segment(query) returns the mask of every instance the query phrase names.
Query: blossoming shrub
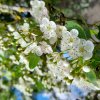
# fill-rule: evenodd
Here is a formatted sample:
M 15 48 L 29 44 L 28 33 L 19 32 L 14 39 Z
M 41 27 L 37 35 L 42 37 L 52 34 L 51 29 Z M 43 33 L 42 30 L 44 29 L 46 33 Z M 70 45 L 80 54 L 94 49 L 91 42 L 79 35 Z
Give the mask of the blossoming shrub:
M 46 7 L 44 1 L 35 0 L 30 2 L 31 6 L 30 13 L 33 17 L 29 20 L 24 18 L 24 21 L 18 22 L 15 24 L 8 24 L 7 27 L 8 30 L 4 33 L 1 34 L 0 39 L 0 68 L 1 72 L 0 74 L 1 76 L 5 76 L 9 79 L 13 86 L 19 89 L 26 95 L 30 96 L 34 89 L 35 90 L 41 90 L 46 89 L 50 90 L 55 88 L 58 87 L 60 91 L 67 91 L 64 87 L 69 85 L 73 83 L 76 79 L 79 80 L 83 80 L 91 82 L 95 85 L 97 86 L 95 73 L 91 67 L 90 64 L 90 59 L 91 59 L 93 55 L 94 45 L 92 41 L 92 39 L 88 38 L 89 39 L 85 39 L 81 37 L 82 31 L 86 36 L 86 34 L 82 28 L 82 27 L 73 22 L 69 21 L 66 25 L 62 25 L 50 20 L 49 12 Z M 6 71 L 7 75 L 4 75 L 4 70 Z

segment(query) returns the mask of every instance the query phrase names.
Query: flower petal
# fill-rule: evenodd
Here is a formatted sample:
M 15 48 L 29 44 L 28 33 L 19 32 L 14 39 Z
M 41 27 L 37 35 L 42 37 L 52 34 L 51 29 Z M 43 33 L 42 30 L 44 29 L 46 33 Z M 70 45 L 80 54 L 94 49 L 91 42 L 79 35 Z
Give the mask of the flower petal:
M 92 57 L 93 53 L 91 52 L 84 52 L 83 55 L 84 60 L 88 60 Z
M 44 25 L 49 23 L 49 19 L 45 17 L 45 18 L 42 19 L 41 24 L 43 24 Z
M 85 48 L 88 52 L 92 52 L 94 48 L 94 45 L 89 39 L 86 43 Z
M 79 33 L 77 29 L 73 29 L 69 32 L 73 35 L 71 36 L 77 37 Z

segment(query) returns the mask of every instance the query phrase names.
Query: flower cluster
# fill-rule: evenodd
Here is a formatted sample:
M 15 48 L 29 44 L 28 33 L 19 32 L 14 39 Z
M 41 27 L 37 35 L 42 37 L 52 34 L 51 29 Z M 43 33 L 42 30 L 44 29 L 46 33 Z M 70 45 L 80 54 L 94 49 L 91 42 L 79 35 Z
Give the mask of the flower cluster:
M 82 62 L 82 66 L 80 65 L 75 64 L 73 65 L 68 62 L 70 61 L 63 57 L 63 53 L 67 53 L 71 58 L 71 60 L 77 59 L 81 57 L 83 60 L 84 63 L 86 59 L 87 60 L 88 60 L 92 57 L 94 46 L 94 44 L 89 40 L 81 39 L 78 37 L 79 33 L 77 29 L 73 29 L 70 31 L 64 26 L 56 24 L 54 21 L 50 21 L 47 8 L 46 9 L 45 4 L 43 1 L 35 0 L 30 2 L 32 7 L 31 11 L 30 12 L 31 14 L 34 18 L 36 22 L 40 29 L 37 29 L 40 31 L 40 35 L 37 34 L 36 31 L 34 33 L 34 29 L 31 33 L 30 21 L 29 23 L 25 21 L 23 25 L 18 25 L 17 23 L 17 27 L 16 29 L 12 28 L 14 27 L 8 26 L 8 30 L 13 33 L 12 34 L 17 42 L 17 44 L 21 44 L 20 45 L 21 50 L 19 58 L 19 62 L 24 65 L 27 70 L 33 72 L 34 74 L 33 76 L 39 81 L 40 81 L 43 83 L 45 87 L 50 89 L 56 86 L 60 83 L 62 86 L 67 84 L 68 85 L 73 81 L 75 77 L 81 77 L 84 71 L 85 72 L 89 72 L 90 70 L 90 69 L 85 63 L 85 66 Z M 33 57 L 33 63 L 34 61 L 36 65 L 34 68 L 30 68 L 30 62 L 28 58 L 29 54 L 34 54 L 36 55 L 41 59 L 37 62 L 35 62 Z M 80 67 L 80 71 L 76 75 L 72 72 L 78 67 Z M 56 47 L 59 46 L 60 49 L 58 53 L 58 51 Z M 10 59 L 14 59 L 12 55 L 10 58 Z M 80 75 L 80 76 L 78 75 L 79 73 Z
M 45 17 L 49 18 L 48 11 L 45 6 L 45 2 L 36 0 L 32 1 L 30 3 L 32 7 L 31 12 L 30 10 L 31 15 L 35 18 L 38 23 L 40 23 L 43 18 Z
M 54 44 L 56 42 L 57 38 L 56 31 L 55 33 L 56 29 L 56 25 L 53 21 L 49 21 L 49 19 L 47 18 L 43 18 L 41 24 L 40 25 L 40 29 L 43 33 L 43 37 L 46 39 L 49 39 L 51 44 Z
M 82 57 L 86 60 L 88 60 L 92 57 L 92 53 L 94 48 L 94 44 L 89 40 L 86 41 L 85 39 L 80 39 L 78 36 L 79 32 L 77 31 L 79 30 L 73 29 L 69 32 L 70 31 L 66 31 L 62 34 L 61 47 L 61 51 L 67 51 L 68 54 L 74 59 L 79 58 L 77 57 Z

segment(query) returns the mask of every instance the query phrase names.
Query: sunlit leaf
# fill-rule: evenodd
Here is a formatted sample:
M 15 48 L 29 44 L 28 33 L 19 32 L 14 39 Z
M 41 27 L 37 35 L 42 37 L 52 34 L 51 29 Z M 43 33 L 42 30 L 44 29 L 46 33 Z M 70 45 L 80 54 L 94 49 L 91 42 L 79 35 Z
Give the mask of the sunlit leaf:
M 30 53 L 28 58 L 29 60 L 29 67 L 32 69 L 36 67 L 37 66 L 40 59 L 40 57 L 35 54 L 31 53 Z
M 79 32 L 79 37 L 81 38 L 88 39 L 90 35 L 89 36 L 89 32 L 86 32 L 89 30 L 85 31 L 87 30 L 84 30 L 84 28 L 82 28 L 79 24 L 74 21 L 67 21 L 66 26 L 68 30 L 75 29 L 77 29 Z
M 85 74 L 88 80 L 89 81 L 94 84 L 96 84 L 96 76 L 94 71 L 92 69 L 90 72 L 86 72 Z

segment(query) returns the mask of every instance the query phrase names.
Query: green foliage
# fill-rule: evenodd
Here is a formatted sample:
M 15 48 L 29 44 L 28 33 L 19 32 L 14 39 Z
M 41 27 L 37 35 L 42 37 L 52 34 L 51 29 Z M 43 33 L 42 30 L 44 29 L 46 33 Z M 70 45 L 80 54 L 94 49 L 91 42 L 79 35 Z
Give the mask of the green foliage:
M 35 54 L 31 53 L 30 53 L 28 57 L 29 62 L 29 66 L 31 70 L 32 69 L 36 67 L 40 59 L 40 57 Z
M 89 72 L 85 73 L 86 76 L 88 80 L 89 81 L 94 84 L 96 84 L 96 76 L 94 71 L 92 70 Z
M 86 32 L 90 30 L 86 29 L 84 30 L 83 26 L 82 28 L 81 25 L 80 26 L 77 22 L 73 21 L 67 21 L 66 24 L 67 29 L 69 30 L 73 29 L 77 29 L 79 32 L 79 37 L 82 38 L 86 39 L 90 38 L 90 36 L 89 32 Z M 85 26 L 85 28 L 86 28 L 86 27 Z
M 44 89 L 43 83 L 42 85 L 41 81 L 36 81 L 36 85 L 39 92 L 40 91 Z

